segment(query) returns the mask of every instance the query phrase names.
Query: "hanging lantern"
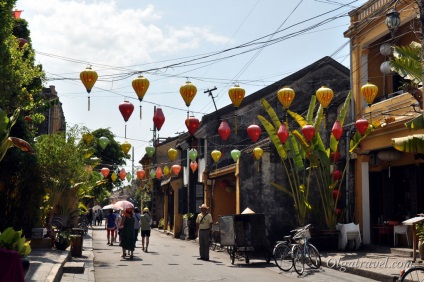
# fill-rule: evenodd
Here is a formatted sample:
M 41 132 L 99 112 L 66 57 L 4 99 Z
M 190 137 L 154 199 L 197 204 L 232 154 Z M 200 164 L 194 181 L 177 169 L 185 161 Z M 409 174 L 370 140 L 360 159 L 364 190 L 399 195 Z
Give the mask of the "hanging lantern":
M 292 89 L 288 87 L 284 87 L 277 92 L 277 97 L 280 102 L 283 106 L 284 109 L 287 110 L 289 108 L 295 97 L 295 91 Z
M 125 179 L 127 174 L 124 168 L 122 168 L 119 173 L 119 175 L 122 181 L 123 180 Z
M 219 150 L 215 150 L 211 152 L 212 159 L 213 159 L 216 164 L 220 159 L 222 155 L 222 154 Z
M 193 148 L 191 150 L 190 148 L 188 155 L 189 153 L 189 156 L 190 160 L 194 162 L 195 161 L 196 161 L 198 154 L 197 150 Z
M 192 161 L 190 164 L 190 167 L 193 173 L 197 170 L 198 166 L 197 162 L 196 161 Z
M 339 215 L 341 215 L 343 212 L 343 210 L 339 208 L 336 209 L 336 214 Z
M 140 180 L 144 178 L 145 174 L 145 171 L 142 169 L 140 169 L 136 171 L 137 178 Z
M 178 175 L 181 170 L 181 166 L 179 165 L 173 165 L 171 168 L 171 169 L 176 176 L 178 176 Z
M 156 173 L 155 169 L 151 169 L 149 174 L 152 179 L 156 177 Z
M 289 136 L 289 131 L 288 131 L 286 126 L 285 123 L 281 123 L 281 124 L 278 130 L 277 134 L 281 142 L 282 142 L 284 145 L 287 140 Z
M 334 170 L 331 174 L 334 181 L 337 181 L 341 179 L 342 175 L 341 171 L 339 170 Z
M 361 92 L 364 99 L 368 105 L 370 107 L 374 100 L 378 92 L 378 87 L 375 85 L 368 82 L 369 83 L 367 83 L 361 87 Z
M 178 155 L 178 151 L 176 149 L 172 148 L 171 147 L 168 151 L 168 156 L 170 160 L 170 161 L 174 161 Z
M 222 121 L 218 129 L 218 132 L 222 140 L 225 141 L 227 140 L 231 132 L 231 130 L 227 122 L 226 121 Z
M 302 127 L 302 133 L 307 141 L 310 142 L 311 142 L 314 136 L 315 132 L 315 128 L 311 125 L 308 124 Z
M 109 176 L 110 169 L 106 167 L 105 167 L 101 169 L 101 173 L 105 179 L 106 177 L 107 179 L 108 174 Z
M 363 135 L 364 135 L 367 130 L 369 124 L 368 120 L 364 119 L 365 118 L 360 118 L 355 122 L 355 126 L 360 134 Z
M 148 79 L 142 76 L 140 76 L 138 77 L 132 81 L 132 86 L 137 95 L 140 102 L 140 120 L 142 117 L 142 108 L 141 103 L 149 87 L 149 83 L 150 84 Z
M 194 135 L 198 128 L 200 124 L 200 121 L 196 118 L 193 116 L 191 116 L 185 120 L 185 123 L 188 130 L 191 135 Z
M 131 148 L 131 144 L 126 141 L 122 144 L 121 143 L 121 148 L 125 154 L 129 154 L 128 153 Z
M 132 177 L 132 176 L 131 172 L 128 172 L 126 176 L 126 179 L 129 183 L 131 181 Z
M 180 87 L 180 93 L 187 107 L 189 107 L 192 101 L 196 95 L 197 91 L 197 87 L 190 82 L 188 80 L 185 84 Z
M 343 129 L 339 121 L 337 119 L 334 124 L 332 129 L 332 133 L 335 138 L 337 141 L 341 138 L 343 131 Z
M 239 158 L 241 154 L 241 152 L 239 150 L 235 149 L 234 148 L 231 152 L 231 157 L 233 158 L 234 162 L 238 162 L 237 161 Z
M 134 109 L 134 108 L 133 104 L 126 100 L 123 103 L 119 104 L 119 111 L 120 111 L 122 116 L 123 116 L 125 122 L 127 122 L 129 119 Z
M 110 141 L 107 137 L 103 137 L 103 136 L 99 138 L 99 143 L 100 147 L 104 150 L 106 147 L 110 142 Z
M 91 69 L 91 66 L 90 66 L 80 73 L 80 79 L 85 87 L 88 94 L 88 110 L 90 110 L 90 94 L 91 90 L 95 83 L 98 77 L 97 72 Z
M 88 146 L 92 141 L 94 138 L 94 136 L 92 134 L 88 133 L 84 133 L 82 136 L 83 139 Z
M 151 146 L 147 146 L 145 149 L 146 152 L 149 157 L 152 157 L 155 151 L 155 147 Z
M 163 173 L 166 177 L 169 173 L 170 171 L 170 170 L 168 166 L 164 166 Z
M 316 96 L 321 105 L 324 109 L 324 110 L 328 107 L 334 96 L 334 93 L 330 88 L 322 86 L 322 87 L 317 90 L 316 92 Z
M 165 121 L 165 117 L 163 113 L 161 108 L 157 108 L 155 111 L 153 118 L 153 122 L 156 128 L 160 131 L 161 128 Z
M 380 160 L 385 161 L 389 163 L 388 172 L 388 176 L 390 179 L 391 173 L 391 161 L 395 161 L 400 159 L 402 157 L 402 153 L 400 151 L 394 150 L 385 150 L 383 151 L 379 151 L 377 155 Z
M 263 150 L 259 147 L 255 147 L 253 151 L 253 154 L 256 159 L 257 160 L 258 160 L 262 157 L 263 153 Z
M 340 152 L 338 151 L 336 152 L 331 152 L 330 155 L 330 159 L 335 163 L 337 163 L 339 161 L 340 157 Z
M 261 129 L 258 125 L 254 124 L 252 125 L 251 125 L 247 128 L 247 132 L 249 136 L 252 141 L 252 142 L 256 142 L 259 138 L 261 134 Z
M 163 171 L 162 173 L 162 168 L 159 166 L 158 166 L 155 171 L 155 175 L 157 179 L 160 179 L 162 177 Z
M 333 199 L 335 200 L 339 200 L 341 195 L 341 194 L 338 189 L 334 189 L 332 192 Z
M 228 90 L 228 94 L 230 98 L 235 109 L 237 110 L 238 106 L 239 107 L 243 100 L 245 96 L 245 90 L 238 85 L 234 85 L 236 86 L 232 87 Z
M 114 172 L 111 174 L 111 178 L 112 182 L 115 182 L 117 178 L 117 176 L 116 172 Z

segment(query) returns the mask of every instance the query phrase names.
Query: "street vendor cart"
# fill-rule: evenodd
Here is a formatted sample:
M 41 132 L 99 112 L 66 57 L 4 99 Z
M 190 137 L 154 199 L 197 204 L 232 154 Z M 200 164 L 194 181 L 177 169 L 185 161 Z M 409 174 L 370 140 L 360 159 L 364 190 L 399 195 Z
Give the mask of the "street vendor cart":
M 221 216 L 219 219 L 219 226 L 221 245 L 227 247 L 231 258 L 231 262 L 233 265 L 236 257 L 244 258 L 245 262 L 249 264 L 250 258 L 262 258 L 268 263 L 270 262 L 272 251 L 266 235 L 265 220 L 264 214 L 239 214 L 235 215 Z

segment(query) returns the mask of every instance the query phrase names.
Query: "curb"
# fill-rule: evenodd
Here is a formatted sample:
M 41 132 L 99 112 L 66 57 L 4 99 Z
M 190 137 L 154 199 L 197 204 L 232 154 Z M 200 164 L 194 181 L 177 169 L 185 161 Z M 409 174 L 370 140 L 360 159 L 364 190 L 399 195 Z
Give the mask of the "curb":
M 60 282 L 63 272 L 63 268 L 65 263 L 70 260 L 70 252 L 66 250 L 66 254 L 61 254 L 61 255 L 58 261 L 51 270 L 47 277 L 46 282 Z

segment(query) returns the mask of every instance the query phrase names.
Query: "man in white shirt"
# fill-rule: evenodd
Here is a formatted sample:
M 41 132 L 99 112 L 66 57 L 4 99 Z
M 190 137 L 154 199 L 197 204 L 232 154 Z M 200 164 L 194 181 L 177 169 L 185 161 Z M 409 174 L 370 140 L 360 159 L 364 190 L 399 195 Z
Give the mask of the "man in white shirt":
M 213 222 L 212 217 L 207 211 L 209 209 L 206 204 L 201 204 L 203 205 L 199 206 L 201 213 L 198 214 L 196 221 L 196 232 L 198 236 L 199 240 L 199 245 L 200 259 L 208 261 L 209 259 L 209 244 L 211 228 Z

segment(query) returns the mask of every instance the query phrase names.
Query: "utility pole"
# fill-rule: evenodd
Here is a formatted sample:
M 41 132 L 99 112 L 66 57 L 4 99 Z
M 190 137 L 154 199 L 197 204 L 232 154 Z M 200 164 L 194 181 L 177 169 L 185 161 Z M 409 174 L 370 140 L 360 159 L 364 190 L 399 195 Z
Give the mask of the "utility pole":
M 214 91 L 218 89 L 215 87 L 212 89 L 208 89 L 205 91 L 204 92 L 204 93 L 208 93 L 209 94 L 207 95 L 211 97 L 216 111 L 217 111 L 217 107 L 214 100 L 215 97 L 212 95 L 212 91 Z

